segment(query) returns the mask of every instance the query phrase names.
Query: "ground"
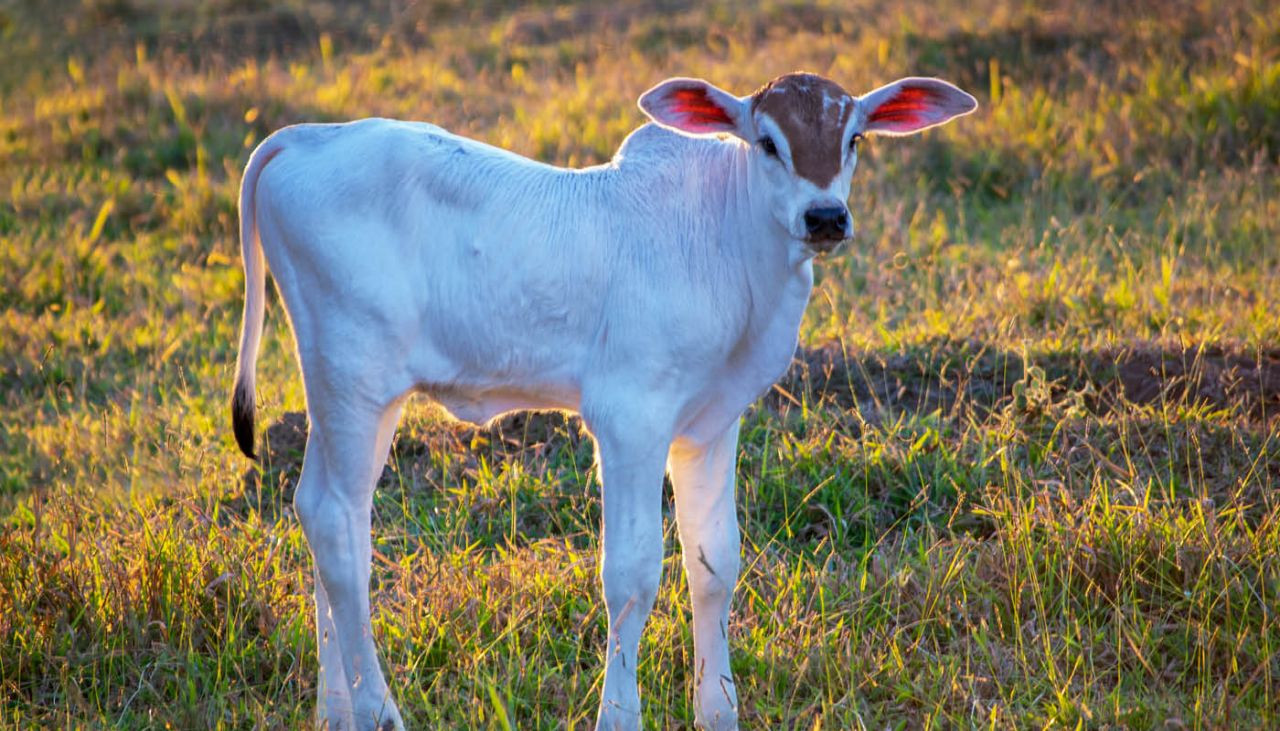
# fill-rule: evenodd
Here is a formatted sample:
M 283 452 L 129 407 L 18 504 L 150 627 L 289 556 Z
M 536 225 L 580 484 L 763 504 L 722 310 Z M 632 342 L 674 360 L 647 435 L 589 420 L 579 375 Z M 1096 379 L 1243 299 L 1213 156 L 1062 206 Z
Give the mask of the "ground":
M 0 11 L 0 308 L 0 727 L 297 728 L 313 713 L 315 672 L 309 559 L 290 501 L 307 422 L 290 336 L 273 294 L 258 377 L 263 465 L 248 464 L 232 444 L 228 410 L 242 298 L 235 205 L 239 174 L 253 145 L 282 124 L 380 115 L 426 120 L 548 162 L 579 165 L 603 161 L 642 119 L 634 98 L 668 75 L 701 76 L 740 94 L 796 68 L 826 74 L 857 94 L 903 75 L 940 75 L 977 95 L 979 112 L 921 137 L 865 144 L 851 202 L 859 237 L 845 251 L 818 261 L 817 285 L 792 373 L 744 417 L 738 475 L 745 566 L 729 629 L 745 728 L 1262 728 L 1280 723 L 1280 188 L 1280 6 L 1260 0 L 834 3 L 728 2 L 541 3 L 254 0 L 24 0 Z M 580 423 L 558 415 L 514 416 L 486 430 L 449 424 L 426 402 L 411 403 L 376 498 L 375 627 L 389 678 L 412 728 L 586 728 L 595 716 L 606 622 L 597 582 L 599 496 Z M 689 612 L 668 508 L 668 561 L 639 672 L 651 728 L 689 728 L 693 717 Z

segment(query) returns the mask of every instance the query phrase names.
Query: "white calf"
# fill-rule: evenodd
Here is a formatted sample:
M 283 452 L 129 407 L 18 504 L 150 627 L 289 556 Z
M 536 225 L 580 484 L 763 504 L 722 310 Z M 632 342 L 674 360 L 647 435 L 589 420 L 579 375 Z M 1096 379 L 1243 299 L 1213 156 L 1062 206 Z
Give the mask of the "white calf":
M 246 297 L 233 409 L 236 439 L 253 456 L 254 376 L 263 318 L 265 264 L 270 266 L 294 330 L 311 428 L 295 506 L 314 557 L 316 617 L 320 655 L 319 714 L 334 728 L 403 727 L 379 666 L 370 625 L 370 498 L 407 396 L 421 391 L 461 419 L 481 423 L 518 408 L 577 411 L 595 439 L 603 494 L 602 578 L 610 637 L 597 728 L 637 729 L 641 710 L 636 678 L 639 639 L 659 586 L 662 553 L 660 498 L 664 472 L 671 476 L 693 610 L 698 724 L 708 728 L 736 728 L 738 712 L 727 641 L 727 620 L 739 568 L 739 536 L 733 499 L 739 415 L 788 368 L 812 285 L 812 258 L 853 235 L 846 203 L 859 140 L 867 133 L 908 134 L 973 111 L 975 99 L 941 80 L 907 77 L 857 99 L 822 77 L 791 73 L 741 98 L 696 79 L 669 79 L 642 95 L 638 104 L 654 122 L 634 131 L 610 163 L 577 171 L 552 167 L 419 123 L 374 119 L 335 125 L 297 125 L 274 133 L 253 152 L 243 179 L 240 202 Z

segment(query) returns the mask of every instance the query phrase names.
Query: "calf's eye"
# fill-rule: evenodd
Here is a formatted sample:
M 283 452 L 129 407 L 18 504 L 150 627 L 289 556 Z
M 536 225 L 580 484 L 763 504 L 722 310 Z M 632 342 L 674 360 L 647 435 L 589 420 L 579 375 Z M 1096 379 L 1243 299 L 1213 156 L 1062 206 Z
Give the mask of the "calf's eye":
M 774 157 L 778 157 L 778 150 L 776 145 L 770 136 L 764 136 L 758 141 L 761 147 L 767 155 Z

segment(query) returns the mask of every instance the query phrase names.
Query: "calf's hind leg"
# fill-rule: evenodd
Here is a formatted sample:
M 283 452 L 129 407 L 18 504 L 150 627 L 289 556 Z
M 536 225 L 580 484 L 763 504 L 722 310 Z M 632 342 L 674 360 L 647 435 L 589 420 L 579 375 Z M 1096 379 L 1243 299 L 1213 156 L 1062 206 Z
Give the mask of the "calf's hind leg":
M 354 725 L 350 695 L 342 662 L 342 656 L 327 595 L 313 560 L 314 598 L 319 665 L 317 685 L 317 725 L 321 728 L 335 729 Z
M 371 630 L 369 587 L 372 554 L 370 530 L 372 493 L 388 453 L 401 408 L 399 402 L 380 409 L 347 403 L 336 409 L 334 403 L 309 411 L 312 419 L 302 474 L 295 498 L 295 508 L 312 553 L 316 578 L 317 625 L 324 695 L 317 700 L 325 706 L 319 715 L 331 729 L 403 729 L 403 722 L 381 672 Z

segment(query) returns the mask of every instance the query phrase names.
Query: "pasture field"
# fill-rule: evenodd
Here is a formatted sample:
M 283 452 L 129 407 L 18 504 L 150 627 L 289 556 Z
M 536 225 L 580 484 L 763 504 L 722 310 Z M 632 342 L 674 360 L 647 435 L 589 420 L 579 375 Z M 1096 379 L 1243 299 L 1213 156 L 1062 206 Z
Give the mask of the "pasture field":
M 381 115 L 421 119 L 555 164 L 601 163 L 642 119 L 634 98 L 667 75 L 699 75 L 740 94 L 795 68 L 827 74 L 858 94 L 903 75 L 941 75 L 978 96 L 978 113 L 912 140 L 875 139 L 865 146 L 851 204 L 859 234 L 850 247 L 823 259 L 793 372 L 744 416 L 738 474 L 744 565 L 730 638 L 745 728 L 1263 728 L 1280 726 L 1280 3 L 1263 0 L 1003 0 L 611 2 L 196 0 L 15 0 L 0 11 L 0 728 L 300 728 L 314 710 L 316 668 L 309 557 L 290 503 L 305 434 L 304 399 L 283 314 L 272 293 L 258 380 L 261 468 L 234 449 L 228 409 L 242 299 L 235 203 L 240 171 L 255 142 L 285 123 Z M 606 620 L 597 580 L 599 493 L 580 423 L 555 414 L 510 417 L 485 430 L 450 424 L 428 403 L 411 403 L 375 499 L 374 625 L 390 681 L 411 728 L 590 728 L 599 692 Z M 668 503 L 668 559 L 639 670 L 650 728 L 691 728 L 693 679 L 688 605 Z

